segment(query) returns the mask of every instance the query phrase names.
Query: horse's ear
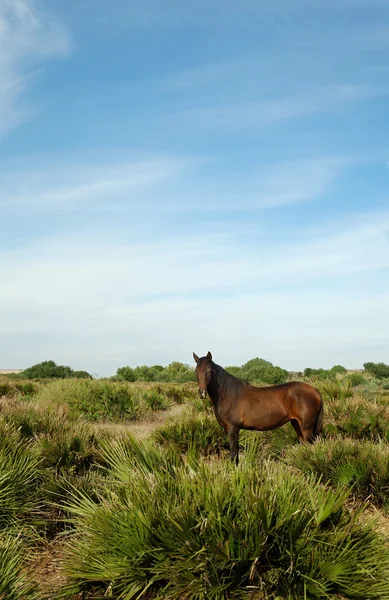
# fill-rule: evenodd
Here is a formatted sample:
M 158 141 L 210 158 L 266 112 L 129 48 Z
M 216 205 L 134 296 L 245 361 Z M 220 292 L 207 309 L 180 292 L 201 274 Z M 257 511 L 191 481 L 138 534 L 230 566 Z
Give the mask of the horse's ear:
M 212 360 L 212 356 L 211 352 L 208 351 L 207 355 L 206 357 L 208 361 L 211 361 Z
M 198 363 L 199 359 L 199 358 L 193 351 L 193 356 L 196 363 Z

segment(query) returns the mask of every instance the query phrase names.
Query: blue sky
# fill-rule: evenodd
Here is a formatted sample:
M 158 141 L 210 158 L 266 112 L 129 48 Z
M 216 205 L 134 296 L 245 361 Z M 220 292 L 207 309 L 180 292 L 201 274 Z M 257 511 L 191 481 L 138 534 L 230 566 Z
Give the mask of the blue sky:
M 193 349 L 200 356 L 211 350 L 218 364 L 240 364 L 257 355 L 289 369 L 340 364 L 357 369 L 367 360 L 389 362 L 389 107 L 389 0 L 274 0 L 270 4 L 256 0 L 69 0 L 0 0 L 0 329 L 1 333 L 0 368 L 23 368 L 47 358 L 105 376 L 125 364 L 166 364 L 175 359 L 190 363 Z

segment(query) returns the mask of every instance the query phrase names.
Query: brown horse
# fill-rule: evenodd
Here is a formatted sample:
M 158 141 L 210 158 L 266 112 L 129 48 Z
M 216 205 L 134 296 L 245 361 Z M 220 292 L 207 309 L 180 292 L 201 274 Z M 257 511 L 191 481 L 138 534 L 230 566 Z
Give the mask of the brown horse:
M 247 382 L 233 376 L 212 361 L 212 356 L 209 351 L 207 356 L 200 358 L 193 352 L 194 358 L 197 364 L 196 373 L 200 397 L 205 399 L 207 391 L 213 404 L 216 418 L 227 434 L 229 443 L 231 459 L 238 463 L 238 457 L 239 447 L 238 443 L 240 429 L 257 430 L 262 431 L 275 429 L 290 421 L 296 432 L 301 442 L 313 442 L 322 430 L 323 418 L 323 402 L 320 392 L 313 387 L 303 382 L 293 382 L 265 387 L 255 387 Z

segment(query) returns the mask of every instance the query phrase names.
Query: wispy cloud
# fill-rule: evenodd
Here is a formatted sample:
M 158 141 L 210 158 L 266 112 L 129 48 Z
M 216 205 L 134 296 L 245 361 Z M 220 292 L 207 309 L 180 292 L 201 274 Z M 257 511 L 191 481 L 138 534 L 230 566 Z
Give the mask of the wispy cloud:
M 3 188 L 0 192 L 0 207 L 8 212 L 17 212 L 21 209 L 34 212 L 61 211 L 74 211 L 80 209 L 96 209 L 99 205 L 108 208 L 117 202 L 123 201 L 133 206 L 142 202 L 141 191 L 146 188 L 178 176 L 192 162 L 183 158 L 157 158 L 152 160 L 124 161 L 114 165 L 100 165 L 88 166 L 72 165 L 52 166 L 49 173 L 46 168 L 35 166 L 32 171 L 23 171 L 22 183 L 18 171 L 12 176 L 5 176 L 3 180 Z
M 389 95 L 389 86 L 351 85 L 342 85 L 336 85 L 314 90 L 308 89 L 305 95 L 240 103 L 230 106 L 210 108 L 188 109 L 163 117 L 193 128 L 204 127 L 214 128 L 219 127 L 230 129 L 244 129 L 254 126 L 264 126 L 311 115 L 326 112 L 369 99 Z
M 356 159 L 334 156 L 311 158 L 276 164 L 234 165 L 230 173 L 222 159 L 165 156 L 141 160 L 121 160 L 114 164 L 52 164 L 50 169 L 35 162 L 32 169 L 25 166 L 1 172 L 0 209 L 8 214 L 31 213 L 87 211 L 140 208 L 146 218 L 148 207 L 160 213 L 183 212 L 235 211 L 244 209 L 253 210 L 296 204 L 317 199 L 328 189 L 344 169 L 354 164 Z M 214 165 L 219 161 L 226 172 L 222 180 L 208 174 L 208 165 Z
M 260 351 L 270 360 L 274 354 L 290 368 L 299 368 L 322 360 L 340 361 L 347 355 L 350 367 L 350 349 L 358 340 L 360 351 L 353 360 L 367 359 L 369 344 L 383 343 L 389 334 L 386 316 L 389 290 L 384 286 L 366 288 L 366 278 L 389 269 L 389 214 L 365 215 L 347 223 L 331 222 L 313 232 L 311 227 L 300 230 L 300 241 L 293 244 L 282 242 L 282 234 L 273 242 L 248 243 L 230 234 L 219 235 L 177 236 L 143 243 L 114 241 L 97 235 L 65 237 L 36 243 L 27 250 L 1 252 L 2 292 L 0 299 L 0 326 L 4 336 L 21 337 L 39 335 L 39 340 L 50 340 L 50 356 L 69 356 L 77 351 L 74 340 L 79 339 L 87 365 L 92 370 L 115 368 L 123 362 L 186 359 L 189 351 L 204 343 L 210 344 L 221 362 L 242 362 Z M 105 343 L 113 357 L 107 358 Z
M 35 243 L 27 250 L 3 251 L 0 256 L 2 266 L 2 292 L 0 303 L 3 308 L 21 305 L 69 310 L 76 307 L 87 312 L 98 309 L 110 314 L 125 304 L 131 312 L 133 304 L 156 295 L 158 304 L 160 298 L 166 296 L 185 297 L 189 294 L 253 291 L 274 287 L 280 287 L 328 278 L 334 278 L 389 268 L 389 213 L 368 215 L 348 224 L 348 232 L 344 233 L 344 223 L 330 223 L 314 231 L 311 225 L 307 230 L 301 229 L 299 233 L 300 242 L 282 242 L 282 230 L 274 241 L 258 239 L 255 243 L 231 232 L 223 234 L 173 235 L 163 238 L 141 242 L 123 241 L 99 235 L 71 235 L 71 240 L 64 236 Z
M 31 112 L 31 107 L 26 107 L 22 101 L 23 94 L 34 78 L 34 69 L 42 65 L 46 60 L 54 57 L 66 55 L 71 47 L 67 31 L 49 15 L 33 0 L 0 0 L 0 137 L 24 120 Z

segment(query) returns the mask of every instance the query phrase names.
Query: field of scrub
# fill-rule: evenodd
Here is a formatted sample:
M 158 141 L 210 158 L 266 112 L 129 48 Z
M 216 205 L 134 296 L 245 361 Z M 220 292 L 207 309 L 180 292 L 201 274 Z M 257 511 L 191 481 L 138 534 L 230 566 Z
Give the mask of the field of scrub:
M 315 445 L 299 445 L 290 424 L 271 432 L 241 432 L 241 463 L 238 468 L 230 464 L 224 431 L 218 425 L 208 401 L 198 400 L 195 383 L 133 383 L 83 379 L 34 381 L 0 378 L 0 598 L 5 600 L 94 599 L 100 598 L 189 600 L 343 598 L 389 598 L 389 386 L 386 380 L 343 374 L 334 379 L 309 379 L 322 393 L 325 404 L 324 436 Z

